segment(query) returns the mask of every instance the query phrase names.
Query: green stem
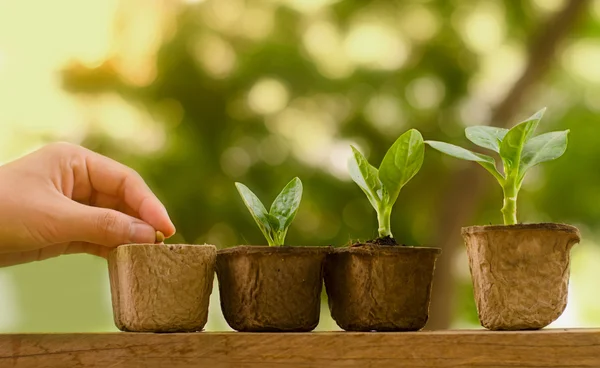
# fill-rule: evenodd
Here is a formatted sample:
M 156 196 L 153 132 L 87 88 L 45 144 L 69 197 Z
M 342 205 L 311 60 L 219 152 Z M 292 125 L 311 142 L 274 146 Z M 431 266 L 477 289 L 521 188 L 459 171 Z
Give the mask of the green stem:
M 284 231 L 274 231 L 274 233 L 272 237 L 272 239 L 269 243 L 269 246 L 282 246 L 284 245 L 285 237 L 286 237 L 287 229 Z
M 378 209 L 377 214 L 379 227 L 378 232 L 380 238 L 387 237 L 385 236 L 393 237 L 391 230 L 390 220 L 391 216 L 391 208 L 382 207 Z
M 517 208 L 517 193 L 516 186 L 512 180 L 507 180 L 507 182 L 503 189 L 504 189 L 504 203 L 503 207 L 501 211 L 503 215 L 504 223 L 506 225 L 512 225 L 517 224 L 517 214 L 516 216 Z

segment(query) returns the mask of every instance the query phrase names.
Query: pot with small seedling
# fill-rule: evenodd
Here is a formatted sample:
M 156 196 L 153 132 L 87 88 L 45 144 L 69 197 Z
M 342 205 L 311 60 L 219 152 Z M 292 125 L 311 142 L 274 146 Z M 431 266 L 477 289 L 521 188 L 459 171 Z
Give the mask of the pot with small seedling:
M 553 223 L 517 224 L 517 197 L 527 171 L 537 164 L 559 158 L 566 151 L 569 130 L 533 135 L 546 109 L 542 109 L 526 120 L 510 129 L 487 126 L 475 126 L 466 128 L 466 137 L 475 144 L 499 154 L 503 170 L 499 171 L 493 157 L 477 153 L 446 143 L 434 141 L 425 141 L 433 148 L 456 158 L 477 162 L 493 175 L 502 188 L 504 195 L 504 204 L 501 211 L 505 225 L 475 226 L 462 228 L 462 235 L 466 244 L 478 313 L 482 326 L 492 330 L 519 330 L 543 328 L 558 318 L 566 308 L 570 262 L 570 248 L 581 240 L 578 229 L 569 225 Z
M 114 320 L 116 325 L 120 330 L 135 332 L 193 332 L 202 330 L 207 321 L 209 298 L 212 291 L 216 258 L 216 246 L 209 245 L 163 244 L 164 235 L 157 231 L 156 244 L 130 244 L 119 246 L 109 253 L 108 262 Z
M 424 156 L 424 145 L 422 135 L 416 130 L 412 129 L 400 136 L 388 151 L 378 169 L 370 165 L 365 157 L 352 146 L 353 156 L 349 163 L 349 174 L 363 191 L 376 211 L 379 226 L 377 239 L 371 241 L 355 243 L 348 247 L 337 248 L 328 255 L 325 267 L 325 283 L 332 317 L 341 328 L 348 331 L 414 331 L 423 328 L 428 319 L 430 296 L 436 259 L 442 250 L 438 248 L 399 246 L 391 232 L 390 220 L 392 208 L 397 199 L 402 188 L 420 169 Z
M 284 245 L 286 234 L 298 210 L 301 201 L 303 188 L 300 179 L 296 178 L 288 183 L 277 197 L 268 211 L 255 194 L 247 187 L 239 182 L 235 184 L 244 202 L 266 239 L 269 246 L 238 246 L 220 250 L 217 257 L 217 273 L 222 311 L 229 326 L 238 331 L 249 332 L 300 332 L 311 331 L 317 326 L 319 319 L 324 260 L 328 251 L 328 247 L 288 246 Z

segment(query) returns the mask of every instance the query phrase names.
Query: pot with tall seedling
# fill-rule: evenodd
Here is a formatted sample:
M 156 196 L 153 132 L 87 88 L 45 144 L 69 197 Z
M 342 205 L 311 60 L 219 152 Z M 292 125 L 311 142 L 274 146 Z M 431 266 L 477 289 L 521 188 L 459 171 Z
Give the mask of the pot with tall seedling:
M 579 229 L 569 225 L 553 223 L 521 224 L 517 222 L 517 198 L 527 171 L 537 164 L 559 158 L 566 151 L 569 131 L 559 131 L 533 136 L 546 109 L 542 109 L 526 120 L 510 129 L 487 126 L 475 126 L 466 128 L 466 137 L 475 144 L 499 154 L 503 170 L 499 170 L 493 157 L 477 153 L 446 143 L 434 141 L 426 141 L 432 148 L 459 159 L 475 161 L 492 174 L 503 189 L 504 203 L 501 211 L 505 225 L 475 226 L 462 228 L 462 233 L 467 249 L 479 317 L 483 326 L 492 330 L 518 330 L 543 328 L 558 318 L 566 308 L 567 300 L 571 247 L 580 241 Z
M 279 194 L 268 211 L 255 194 L 247 187 L 239 182 L 235 184 L 244 202 L 267 241 L 268 246 L 241 246 L 220 250 L 217 256 L 217 269 L 222 311 L 229 326 L 238 331 L 253 332 L 273 331 L 300 332 L 313 330 L 318 325 L 323 277 L 323 266 L 329 247 L 289 246 L 284 245 L 286 234 L 299 208 L 303 188 L 300 179 L 294 178 Z
M 416 130 L 412 129 L 400 136 L 386 154 L 378 170 L 369 164 L 366 158 L 352 146 L 353 155 L 349 163 L 349 174 L 363 191 L 376 211 L 378 222 L 378 238 L 367 242 L 359 242 L 347 247 L 337 248 L 327 256 L 325 270 L 325 283 L 332 317 L 341 328 L 348 331 L 409 331 L 423 328 L 428 319 L 429 305 L 435 262 L 441 250 L 437 248 L 399 246 L 392 234 L 390 221 L 392 208 L 398 197 L 401 190 L 418 172 L 424 159 L 424 145 L 422 135 Z

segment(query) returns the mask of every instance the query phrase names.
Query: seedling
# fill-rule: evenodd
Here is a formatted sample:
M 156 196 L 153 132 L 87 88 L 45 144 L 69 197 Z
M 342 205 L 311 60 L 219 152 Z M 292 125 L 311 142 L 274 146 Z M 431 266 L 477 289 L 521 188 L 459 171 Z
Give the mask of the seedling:
M 411 129 L 398 138 L 388 151 L 378 169 L 369 164 L 368 160 L 352 145 L 353 156 L 349 162 L 349 173 L 354 182 L 361 188 L 376 211 L 379 225 L 378 232 L 380 238 L 388 237 L 393 238 L 390 226 L 391 210 L 402 188 L 420 170 L 424 157 L 424 144 L 422 136 L 417 130 Z
M 472 142 L 478 146 L 492 150 L 499 154 L 503 164 L 503 172 L 499 171 L 493 157 L 473 152 L 448 143 L 433 141 L 424 141 L 436 150 L 457 158 L 477 162 L 493 175 L 502 187 L 504 195 L 504 200 L 502 210 L 505 225 L 517 224 L 517 197 L 527 171 L 532 167 L 540 163 L 556 159 L 563 155 L 567 147 L 569 130 L 546 133 L 533 137 L 534 132 L 546 109 L 544 108 L 537 112 L 532 116 L 509 130 L 501 128 L 486 126 L 474 126 L 466 128 L 466 137 Z
M 235 184 L 244 202 L 266 239 L 269 246 L 283 246 L 286 235 L 289 227 L 296 215 L 301 201 L 303 188 L 300 179 L 296 177 L 288 183 L 274 201 L 268 213 L 265 207 L 255 194 L 246 186 L 240 183 Z

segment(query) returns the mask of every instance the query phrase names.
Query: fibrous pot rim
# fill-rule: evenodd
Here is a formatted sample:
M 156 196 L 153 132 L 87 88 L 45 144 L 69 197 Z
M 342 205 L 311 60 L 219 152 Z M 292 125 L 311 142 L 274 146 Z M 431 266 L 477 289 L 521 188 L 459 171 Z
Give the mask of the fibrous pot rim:
M 169 248 L 173 247 L 188 248 L 199 247 L 208 248 L 212 248 L 216 249 L 216 245 L 206 244 L 201 245 L 191 244 L 167 244 L 145 243 L 132 243 L 130 244 L 126 244 L 120 245 L 116 248 L 140 247 L 164 247 Z
M 218 254 L 252 254 L 256 253 L 271 254 L 276 253 L 280 254 L 301 253 L 310 253 L 314 254 L 327 253 L 331 252 L 332 247 L 328 246 L 269 246 L 247 245 L 241 245 L 233 247 L 218 250 Z
M 501 225 L 493 225 L 475 226 L 463 227 L 460 234 L 465 235 L 489 232 L 525 231 L 554 231 L 567 233 L 575 235 L 580 239 L 580 233 L 578 229 L 572 225 L 557 223 L 533 223 L 529 224 Z
M 434 247 L 410 246 L 402 246 L 400 245 L 394 246 L 373 244 L 369 243 L 365 243 L 360 245 L 354 245 L 350 247 L 346 247 L 334 248 L 332 252 L 341 253 L 374 254 L 372 253 L 391 254 L 412 253 L 423 252 L 429 252 L 439 255 L 443 249 Z

